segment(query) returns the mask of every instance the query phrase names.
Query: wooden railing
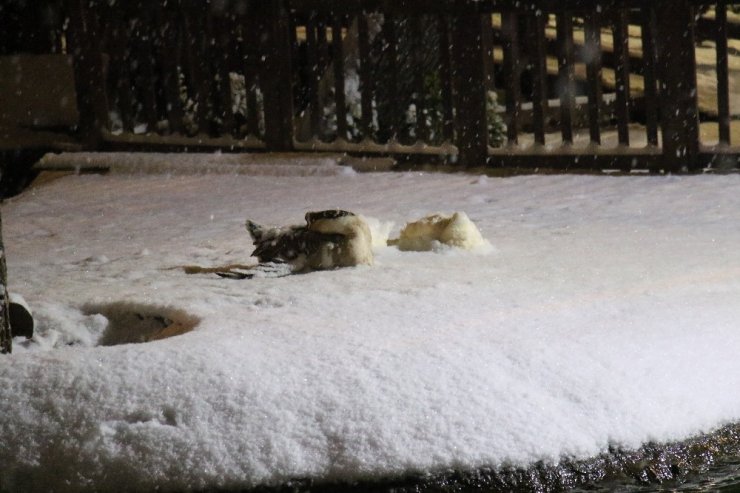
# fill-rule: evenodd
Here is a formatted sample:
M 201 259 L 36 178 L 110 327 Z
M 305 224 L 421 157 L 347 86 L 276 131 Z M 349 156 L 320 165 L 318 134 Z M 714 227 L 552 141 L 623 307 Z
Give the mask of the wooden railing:
M 191 149 L 207 145 L 237 150 L 322 150 L 441 159 L 469 166 L 688 171 L 738 168 L 740 148 L 733 142 L 731 100 L 728 36 L 737 38 L 738 24 L 728 20 L 728 2 L 599 0 L 528 1 L 312 0 L 172 1 L 120 1 L 69 0 L 68 50 L 76 56 L 77 91 L 83 128 L 92 147 L 109 148 L 159 146 Z M 717 73 L 709 95 L 697 81 L 697 42 L 708 39 L 713 42 L 710 73 Z M 716 138 L 701 140 L 704 128 L 716 129 Z M 705 49 L 700 54 L 702 67 L 707 64 Z

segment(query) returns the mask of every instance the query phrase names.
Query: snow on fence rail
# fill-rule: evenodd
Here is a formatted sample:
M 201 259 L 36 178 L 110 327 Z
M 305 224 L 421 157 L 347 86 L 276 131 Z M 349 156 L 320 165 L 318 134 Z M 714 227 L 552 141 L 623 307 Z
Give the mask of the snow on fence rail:
M 470 167 L 486 163 L 499 166 L 688 171 L 738 168 L 740 149 L 731 137 L 732 118 L 740 116 L 740 103 L 731 101 L 730 67 L 737 72 L 737 50 L 728 48 L 728 35 L 737 36 L 739 22 L 725 1 L 659 0 L 638 3 L 624 0 L 516 1 L 485 1 L 245 0 L 238 2 L 168 2 L 69 0 L 69 50 L 76 55 L 76 80 L 82 124 L 93 147 L 132 148 L 153 145 L 183 147 L 215 146 L 238 149 L 343 151 L 368 154 L 437 155 Z M 697 82 L 697 42 L 713 41 L 708 71 L 717 75 L 709 84 L 714 95 L 706 98 Z M 700 121 L 715 121 L 716 142 L 702 143 Z

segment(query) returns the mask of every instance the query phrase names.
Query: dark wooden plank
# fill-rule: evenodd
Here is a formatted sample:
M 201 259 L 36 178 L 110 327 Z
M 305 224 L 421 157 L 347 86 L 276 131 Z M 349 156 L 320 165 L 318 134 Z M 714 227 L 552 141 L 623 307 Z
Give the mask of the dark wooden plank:
M 644 105 L 647 139 L 649 145 L 657 146 L 659 142 L 658 136 L 659 116 L 659 104 L 656 63 L 657 63 L 656 40 L 657 33 L 656 29 L 656 13 L 654 8 L 647 6 L 641 9 L 642 18 L 641 29 L 641 34 L 643 53 L 643 59 L 644 101 Z
M 513 10 L 535 12 L 536 10 L 551 11 L 561 7 L 572 10 L 593 8 L 597 2 L 593 0 L 539 0 L 535 2 L 524 2 L 520 0 L 437 0 L 433 2 L 425 0 L 291 0 L 291 7 L 300 10 L 317 10 L 325 12 L 334 11 L 344 13 L 355 12 L 364 8 L 371 10 L 378 10 L 399 15 L 434 14 L 477 14 L 490 13 L 495 10 Z M 599 0 L 598 4 L 604 8 L 612 4 L 615 0 Z M 636 3 L 641 0 L 631 0 Z
M 190 95 L 196 104 L 195 120 L 199 134 L 208 131 L 211 108 L 210 96 L 211 90 L 210 79 L 206 65 L 208 60 L 207 48 L 204 33 L 206 29 L 205 24 L 206 11 L 195 4 L 188 10 L 185 20 L 187 61 L 188 65 L 188 87 Z
M 450 142 L 454 139 L 453 103 L 452 96 L 452 76 L 449 20 L 444 14 L 437 17 L 438 24 L 440 67 L 441 90 L 442 110 L 442 124 L 443 140 Z
M 565 171 L 584 171 L 619 170 L 632 169 L 633 162 L 639 163 L 638 170 L 654 170 L 659 168 L 662 160 L 661 154 L 657 152 L 640 152 L 632 147 L 626 151 L 614 152 L 605 151 L 599 152 L 552 152 L 544 153 L 514 152 L 500 152 L 496 149 L 492 152 L 490 160 L 492 164 L 496 164 L 513 168 Z
M 348 140 L 347 129 L 347 114 L 345 90 L 344 54 L 342 32 L 343 20 L 343 16 L 337 15 L 333 17 L 332 28 L 333 73 L 334 77 L 335 110 L 337 125 L 337 137 L 344 140 Z
M 718 0 L 717 4 L 715 8 L 716 14 L 716 35 L 715 39 L 716 45 L 717 81 L 717 92 L 719 135 L 719 139 L 720 143 L 730 145 L 730 104 L 729 97 L 730 93 L 729 82 L 728 55 L 727 24 L 727 4 L 726 0 Z
M 398 139 L 404 116 L 405 108 L 398 101 L 398 57 L 397 34 L 397 21 L 395 17 L 391 15 L 386 15 L 384 19 L 383 28 L 383 35 L 385 42 L 385 54 L 388 59 L 388 69 L 389 73 L 385 75 L 385 82 L 387 86 L 386 96 L 388 100 L 386 105 L 390 113 L 387 117 L 387 123 L 388 127 L 387 132 L 389 140 L 394 141 Z
M 485 70 L 481 61 L 483 55 L 481 14 L 453 15 L 452 22 L 453 78 L 453 91 L 455 107 L 455 144 L 458 149 L 458 163 L 464 167 L 486 165 L 488 154 L 488 131 L 487 127 Z
M 371 69 L 372 59 L 368 28 L 368 22 L 366 14 L 363 12 L 357 16 L 359 53 L 360 61 L 359 71 L 361 100 L 361 120 L 360 122 L 363 139 L 369 139 L 372 134 L 372 125 L 373 75 Z
M 255 9 L 256 14 L 264 19 L 265 25 L 263 36 L 264 42 L 262 46 L 264 50 L 262 88 L 264 96 L 264 107 L 269 110 L 264 111 L 265 125 L 265 135 L 264 140 L 268 150 L 279 151 L 287 151 L 293 148 L 294 135 L 293 122 L 294 117 L 293 108 L 292 64 L 291 56 L 292 50 L 289 30 L 290 26 L 289 14 L 286 0 L 275 0 L 270 2 L 259 2 Z
M 532 74 L 532 93 L 531 97 L 533 106 L 533 130 L 535 143 L 545 145 L 545 117 L 548 105 L 547 90 L 547 74 L 546 59 L 547 55 L 545 43 L 545 16 L 541 13 L 535 13 L 526 16 L 529 44 L 530 63 Z
M 247 135 L 260 136 L 259 119 L 260 111 L 259 111 L 257 94 L 258 86 L 258 75 L 260 62 L 259 45 L 259 34 L 263 28 L 259 18 L 254 15 L 250 12 L 242 21 L 243 29 L 243 45 L 242 47 L 245 59 L 243 64 L 245 77 L 246 101 L 246 119 Z
M 306 24 L 306 50 L 308 69 L 308 79 L 310 126 L 312 137 L 317 138 L 322 134 L 321 125 L 321 110 L 319 90 L 319 83 L 321 76 L 319 64 L 319 58 L 317 34 L 318 25 L 317 18 L 315 13 L 311 13 Z
M 603 90 L 602 83 L 602 70 L 601 21 L 601 15 L 595 11 L 589 11 L 585 17 L 585 48 L 583 52 L 583 61 L 586 65 L 589 124 L 589 132 L 591 143 L 601 144 L 601 110 Z
M 90 21 L 90 13 L 85 0 L 67 0 L 66 7 L 69 14 L 69 44 L 68 48 L 74 56 L 74 74 L 78 108 L 80 116 L 80 130 L 89 145 L 94 145 L 99 141 L 101 130 L 109 128 L 108 111 L 108 104 L 103 73 L 102 57 L 98 50 L 99 36 L 95 28 L 95 23 Z
M 180 56 L 180 36 L 177 16 L 176 12 L 169 10 L 161 14 L 163 37 L 160 55 L 163 65 L 163 84 L 170 132 L 177 133 L 183 133 L 183 121 L 184 113 L 180 97 L 180 86 L 178 72 L 178 68 Z
M 118 99 L 118 108 L 121 118 L 123 131 L 131 134 L 134 130 L 134 98 L 132 90 L 132 84 L 130 67 L 131 61 L 131 53 L 128 44 L 129 40 L 128 23 L 120 14 L 113 16 L 111 60 L 111 69 L 116 76 L 115 85 L 115 89 Z
M 517 144 L 520 125 L 519 119 L 521 111 L 521 82 L 520 77 L 521 73 L 519 35 L 519 15 L 514 12 L 504 12 L 502 16 L 502 33 L 504 56 L 503 62 L 504 70 L 504 80 L 506 95 L 506 113 L 507 137 L 509 144 Z
M 414 94 L 413 101 L 416 109 L 415 136 L 417 141 L 425 142 L 428 137 L 428 128 L 426 120 L 426 113 L 425 100 L 426 100 L 424 56 L 423 55 L 425 48 L 421 17 L 416 15 L 409 20 L 413 41 L 414 51 L 412 55 L 412 61 L 414 69 L 414 82 L 413 80 Z
M 216 32 L 214 34 L 218 44 L 217 66 L 216 71 L 218 75 L 218 114 L 221 122 L 220 127 L 220 134 L 236 135 L 237 131 L 235 117 L 232 106 L 232 97 L 230 77 L 231 67 L 233 57 L 232 46 L 232 33 L 236 30 L 229 16 L 225 15 L 214 16 L 213 23 Z
M 629 127 L 630 119 L 630 69 L 628 24 L 629 20 L 627 7 L 623 5 L 614 10 L 613 27 L 613 49 L 616 62 L 614 68 L 615 72 L 616 94 L 615 110 L 617 122 L 618 142 L 622 145 L 629 145 L 630 141 Z
M 557 29 L 558 55 L 558 85 L 560 104 L 560 126 L 562 139 L 565 144 L 573 144 L 573 125 L 575 106 L 575 97 L 573 55 L 573 25 L 572 12 L 561 10 L 558 14 L 556 21 Z
M 151 35 L 145 38 L 141 37 L 138 44 L 137 58 L 141 67 L 139 89 L 143 95 L 143 111 L 148 128 L 148 132 L 160 132 L 161 130 L 158 125 L 160 117 L 157 101 L 157 89 L 159 85 L 156 68 L 156 56 L 158 52 L 155 45 L 155 36 Z M 144 29 L 155 31 L 154 25 L 153 12 L 149 9 L 145 9 L 141 19 Z
M 323 74 L 329 63 L 330 58 L 329 55 L 329 45 L 327 39 L 327 24 L 326 19 L 323 15 L 317 18 L 316 38 L 318 58 L 318 73 Z
M 698 103 L 697 97 L 695 41 L 693 32 L 694 12 L 689 0 L 656 0 L 656 12 L 666 12 L 670 10 L 671 15 L 657 16 L 658 64 L 661 83 L 661 119 L 663 138 L 664 169 L 669 171 L 696 170 L 698 163 L 696 159 L 699 149 Z
M 495 76 L 494 53 L 494 32 L 491 15 L 482 15 L 482 32 L 483 54 L 483 61 L 486 80 L 486 91 L 493 91 L 496 89 Z

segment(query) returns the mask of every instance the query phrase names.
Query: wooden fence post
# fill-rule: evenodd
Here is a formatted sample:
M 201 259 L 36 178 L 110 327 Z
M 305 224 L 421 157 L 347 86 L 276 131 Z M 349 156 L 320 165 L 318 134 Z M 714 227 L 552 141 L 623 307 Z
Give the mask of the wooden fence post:
M 483 45 L 483 21 L 480 14 L 470 13 L 454 14 L 452 21 L 453 71 L 453 88 L 455 112 L 454 117 L 456 135 L 455 142 L 458 149 L 458 163 L 464 166 L 483 166 L 487 163 L 488 153 L 488 135 L 486 105 L 486 76 Z
M 501 30 L 503 45 L 504 86 L 506 97 L 506 112 L 507 140 L 509 145 L 517 145 L 519 136 L 521 107 L 521 75 L 522 67 L 519 28 L 519 15 L 514 11 L 502 13 L 502 26 Z
M 2 219 L 0 215 L 0 354 L 11 353 L 12 349 L 12 337 L 10 325 L 9 302 L 7 287 L 7 274 L 4 245 L 2 239 Z
M 101 53 L 99 49 L 100 37 L 92 15 L 88 6 L 89 2 L 85 0 L 68 0 L 66 3 L 69 16 L 69 51 L 73 56 L 77 104 L 80 117 L 80 131 L 88 146 L 95 147 L 101 136 L 101 131 L 109 126 L 108 105 Z
M 695 44 L 693 8 L 689 0 L 657 0 L 656 12 L 670 12 L 670 15 L 657 15 L 657 49 L 660 86 L 662 141 L 664 166 L 667 171 L 695 170 L 699 164 L 697 158 L 699 150 L 699 135 Z
M 265 143 L 268 150 L 275 151 L 287 151 L 293 149 L 294 134 L 293 119 L 293 92 L 291 60 L 292 54 L 289 14 L 285 4 L 285 0 L 264 0 L 256 3 L 257 15 L 264 19 L 264 34 L 262 46 L 264 58 L 261 82 L 261 86 L 264 92 L 265 131 Z

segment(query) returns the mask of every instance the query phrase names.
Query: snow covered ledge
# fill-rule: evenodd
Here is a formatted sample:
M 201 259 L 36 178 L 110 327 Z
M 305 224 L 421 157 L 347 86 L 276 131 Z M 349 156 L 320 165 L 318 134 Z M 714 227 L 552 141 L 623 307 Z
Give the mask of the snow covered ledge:
M 251 153 L 225 153 L 218 151 L 207 153 L 174 153 L 134 152 L 72 152 L 47 154 L 35 165 L 35 169 L 48 171 L 103 172 L 130 174 L 236 174 L 278 176 L 326 176 L 354 172 L 352 166 L 344 166 L 345 158 L 342 154 L 326 153 L 322 154 L 272 153 L 257 154 Z

